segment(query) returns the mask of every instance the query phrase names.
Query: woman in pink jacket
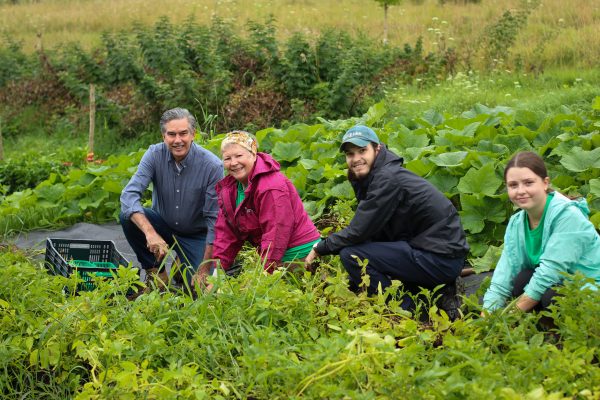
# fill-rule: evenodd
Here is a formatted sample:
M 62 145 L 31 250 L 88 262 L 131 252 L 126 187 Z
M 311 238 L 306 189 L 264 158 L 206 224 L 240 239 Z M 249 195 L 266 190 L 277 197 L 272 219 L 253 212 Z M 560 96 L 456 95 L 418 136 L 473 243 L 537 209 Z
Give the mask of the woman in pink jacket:
M 227 134 L 221 145 L 221 149 L 224 167 L 228 175 L 216 185 L 218 199 L 219 211 L 215 227 L 215 237 L 213 258 L 219 261 L 222 268 L 226 270 L 230 269 L 236 256 L 245 242 L 251 243 L 258 251 L 264 263 L 265 270 L 269 272 L 286 262 L 304 259 L 310 252 L 314 244 L 319 242 L 320 235 L 305 210 L 296 189 L 291 182 L 280 170 L 280 165 L 270 155 L 257 151 L 258 144 L 254 136 L 244 131 L 235 131 Z M 208 272 L 208 268 L 201 268 L 198 278 L 203 280 Z

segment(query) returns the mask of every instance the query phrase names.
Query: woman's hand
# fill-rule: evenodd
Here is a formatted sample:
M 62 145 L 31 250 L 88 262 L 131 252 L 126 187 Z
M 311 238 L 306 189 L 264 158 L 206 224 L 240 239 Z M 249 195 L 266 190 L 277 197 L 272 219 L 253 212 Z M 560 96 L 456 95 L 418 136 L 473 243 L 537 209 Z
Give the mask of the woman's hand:
M 199 268 L 192 278 L 192 285 L 194 288 L 197 286 L 202 289 L 209 290 L 212 288 L 212 284 L 207 286 L 207 279 L 210 273 L 210 268 L 212 263 L 203 263 Z
M 539 304 L 539 301 L 534 300 L 529 297 L 528 296 L 523 294 L 518 299 L 516 305 L 517 308 L 522 311 L 525 312 L 532 310 L 533 308 Z

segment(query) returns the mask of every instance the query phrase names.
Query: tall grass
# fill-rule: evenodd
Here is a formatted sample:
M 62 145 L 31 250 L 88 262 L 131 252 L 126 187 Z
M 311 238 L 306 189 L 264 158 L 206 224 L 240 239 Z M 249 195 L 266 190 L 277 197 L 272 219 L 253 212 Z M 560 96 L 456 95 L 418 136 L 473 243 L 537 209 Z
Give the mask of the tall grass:
M 128 30 L 134 23 L 153 25 L 159 16 L 166 15 L 176 24 L 192 15 L 200 22 L 206 23 L 215 16 L 243 25 L 249 20 L 263 20 L 271 15 L 275 16 L 279 35 L 286 37 L 297 31 L 310 33 L 333 27 L 348 31 L 361 30 L 376 38 L 382 37 L 383 10 L 372 0 L 199 0 L 192 2 L 184 0 L 42 0 L 38 2 L 13 5 L 0 5 L 0 32 L 24 41 L 26 48 L 32 51 L 38 44 L 37 34 L 41 32 L 43 44 L 48 47 L 75 40 L 90 48 L 98 44 L 101 31 Z M 530 15 L 528 25 L 519 36 L 512 52 L 525 58 L 535 57 L 546 65 L 595 67 L 600 61 L 600 2 L 585 0 L 546 0 Z M 425 0 L 420 6 L 409 2 L 389 8 L 389 41 L 393 44 L 413 43 L 420 36 L 425 37 L 425 46 L 429 50 L 441 45 L 438 36 L 428 29 L 438 25 L 449 44 L 464 50 L 472 47 L 484 36 L 485 27 L 498 19 L 505 10 L 520 7 L 521 0 L 484 1 L 480 4 L 447 4 L 441 7 L 436 0 Z

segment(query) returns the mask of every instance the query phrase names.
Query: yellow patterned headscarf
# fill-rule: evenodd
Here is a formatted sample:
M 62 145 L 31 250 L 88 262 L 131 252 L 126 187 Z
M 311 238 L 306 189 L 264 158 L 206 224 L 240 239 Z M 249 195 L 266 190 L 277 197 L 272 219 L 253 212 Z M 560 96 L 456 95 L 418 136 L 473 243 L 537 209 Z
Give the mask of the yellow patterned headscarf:
M 258 143 L 254 135 L 244 131 L 233 131 L 228 133 L 227 133 L 224 139 L 221 144 L 221 151 L 223 151 L 228 145 L 233 144 L 237 144 L 241 146 L 249 151 L 256 156 L 258 149 Z

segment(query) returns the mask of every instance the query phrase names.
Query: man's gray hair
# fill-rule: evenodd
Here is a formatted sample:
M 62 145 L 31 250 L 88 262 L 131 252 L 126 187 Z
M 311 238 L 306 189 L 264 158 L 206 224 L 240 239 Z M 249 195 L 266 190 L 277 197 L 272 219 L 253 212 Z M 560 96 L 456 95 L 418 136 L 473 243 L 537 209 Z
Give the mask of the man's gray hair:
M 187 118 L 191 135 L 194 134 L 196 130 L 197 123 L 195 118 L 187 109 L 178 107 L 165 111 L 161 117 L 160 122 L 160 126 L 161 134 L 165 134 L 166 130 L 166 124 L 171 121 L 180 119 Z

